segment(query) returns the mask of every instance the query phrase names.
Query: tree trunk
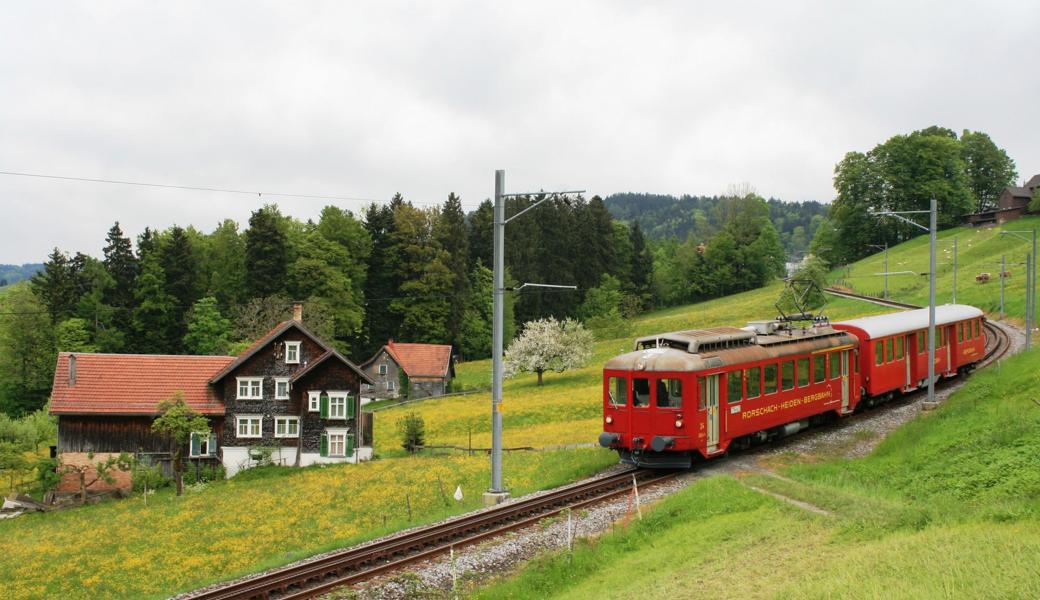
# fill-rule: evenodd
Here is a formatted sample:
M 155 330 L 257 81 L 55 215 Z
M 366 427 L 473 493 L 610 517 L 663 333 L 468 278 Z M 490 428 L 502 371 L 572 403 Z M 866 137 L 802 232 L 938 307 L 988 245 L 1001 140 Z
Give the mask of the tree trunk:
M 537 385 L 542 387 L 543 383 L 543 371 L 541 370 L 537 370 Z
M 182 453 L 180 449 L 178 448 L 174 455 L 174 475 L 176 486 L 176 496 L 183 496 L 183 474 Z
M 81 504 L 86 504 L 87 494 L 86 489 L 87 485 L 85 481 L 85 471 L 80 470 L 78 474 L 79 475 L 80 491 L 80 498 Z

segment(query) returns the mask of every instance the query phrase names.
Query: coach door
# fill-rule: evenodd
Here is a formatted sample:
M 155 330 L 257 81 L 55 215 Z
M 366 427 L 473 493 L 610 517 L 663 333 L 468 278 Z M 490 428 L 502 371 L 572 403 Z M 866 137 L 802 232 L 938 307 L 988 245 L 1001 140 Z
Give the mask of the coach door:
M 912 349 L 914 348 L 915 336 L 913 333 L 904 337 L 904 350 L 905 372 L 905 380 L 904 389 L 909 389 L 914 386 L 912 377 L 911 364 Z
M 850 401 L 849 361 L 850 353 L 848 349 L 841 351 L 841 387 L 842 401 L 841 410 L 842 414 L 847 413 Z
M 708 376 L 705 388 L 705 397 L 707 428 L 707 434 L 706 445 L 709 452 L 714 451 L 719 441 L 719 395 L 720 375 L 717 374 Z

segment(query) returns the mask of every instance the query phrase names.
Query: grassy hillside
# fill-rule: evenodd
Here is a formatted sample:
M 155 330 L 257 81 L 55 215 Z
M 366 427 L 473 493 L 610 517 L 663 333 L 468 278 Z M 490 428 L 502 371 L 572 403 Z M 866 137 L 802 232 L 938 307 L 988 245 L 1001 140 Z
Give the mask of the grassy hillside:
M 864 459 L 834 459 L 816 464 L 799 462 L 782 469 L 781 477 L 757 475 L 740 478 L 720 476 L 701 481 L 656 506 L 645 519 L 600 539 L 579 545 L 572 555 L 547 556 L 500 584 L 475 592 L 478 598 L 628 598 L 652 589 L 662 597 L 917 598 L 952 597 L 989 598 L 1040 597 L 1040 409 L 1033 400 L 1040 378 L 1040 351 L 1011 358 L 1001 366 L 976 375 L 935 413 L 926 413 L 883 441 L 874 453 Z M 806 502 L 829 511 L 829 517 L 816 514 L 751 490 L 752 486 Z
M 937 237 L 937 303 L 951 302 L 953 282 L 953 239 L 958 241 L 957 302 L 978 306 L 989 313 L 996 314 L 999 309 L 1000 283 L 997 275 L 1002 254 L 1006 255 L 1007 263 L 1024 263 L 1026 254 L 1031 252 L 1031 244 L 1015 236 L 999 235 L 1001 231 L 1029 230 L 1040 227 L 1040 217 L 1032 217 L 1008 223 L 1000 227 L 972 228 L 963 227 L 940 232 Z M 890 296 L 908 302 L 927 304 L 929 263 L 928 236 L 924 235 L 889 249 L 889 272 L 910 271 L 916 274 L 889 275 Z M 885 279 L 877 274 L 884 273 L 883 252 L 853 264 L 848 270 L 835 270 L 831 276 L 841 279 L 858 292 L 881 295 Z M 1006 282 L 1006 304 L 1009 314 L 1021 321 L 1024 317 L 1025 281 L 1025 265 L 1008 266 L 1011 276 Z M 988 283 L 976 283 L 976 275 L 988 272 L 993 276 Z

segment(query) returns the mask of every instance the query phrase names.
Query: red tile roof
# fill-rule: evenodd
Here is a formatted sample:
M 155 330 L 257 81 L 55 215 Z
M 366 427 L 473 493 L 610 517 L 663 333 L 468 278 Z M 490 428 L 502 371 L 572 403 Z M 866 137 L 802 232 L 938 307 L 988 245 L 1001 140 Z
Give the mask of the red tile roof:
M 54 378 L 50 410 L 51 414 L 156 414 L 158 404 L 178 391 L 182 392 L 186 403 L 201 414 L 224 415 L 223 401 L 208 383 L 211 377 L 234 361 L 234 357 L 220 356 L 103 354 L 61 352 L 58 357 Z M 70 386 L 69 375 L 70 358 L 74 354 L 76 358 L 76 371 L 75 384 Z
M 442 378 L 448 375 L 452 345 L 408 343 L 399 343 L 391 341 L 384 347 L 409 377 L 431 377 Z

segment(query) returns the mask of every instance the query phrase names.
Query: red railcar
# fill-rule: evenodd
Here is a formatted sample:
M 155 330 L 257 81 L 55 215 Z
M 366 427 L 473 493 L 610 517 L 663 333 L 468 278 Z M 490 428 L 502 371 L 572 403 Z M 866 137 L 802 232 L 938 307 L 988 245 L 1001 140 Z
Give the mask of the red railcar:
M 823 324 L 807 328 L 796 328 L 772 322 L 756 322 L 745 328 L 723 327 L 650 336 L 637 340 L 635 351 L 610 359 L 604 369 L 604 431 L 599 438 L 602 445 L 620 450 L 622 461 L 645 466 L 675 467 L 690 466 L 695 456 L 712 457 L 723 453 L 734 444 L 740 446 L 801 430 L 826 413 L 851 414 L 859 400 L 857 338 Z
M 649 467 L 687 467 L 698 457 L 712 458 L 734 447 L 743 447 L 796 432 L 833 415 L 849 415 L 863 402 L 870 405 L 927 384 L 927 309 L 916 310 L 831 324 L 822 321 L 805 328 L 772 321 L 753 322 L 746 328 L 725 327 L 669 333 L 637 339 L 634 351 L 612 358 L 604 367 L 603 394 L 604 430 L 599 439 L 601 446 L 617 449 L 623 462 Z M 984 355 L 983 312 L 968 305 L 937 306 L 936 374 L 950 377 L 974 365 Z
M 928 308 L 833 323 L 833 328 L 853 333 L 860 341 L 862 349 L 860 353 L 861 370 L 864 374 L 862 385 L 870 403 L 889 398 L 895 393 L 911 391 L 927 385 L 928 365 Z M 984 315 L 980 309 L 965 305 L 941 305 L 936 307 L 936 337 L 935 372 L 937 376 L 951 377 L 970 368 L 983 357 L 985 348 Z

